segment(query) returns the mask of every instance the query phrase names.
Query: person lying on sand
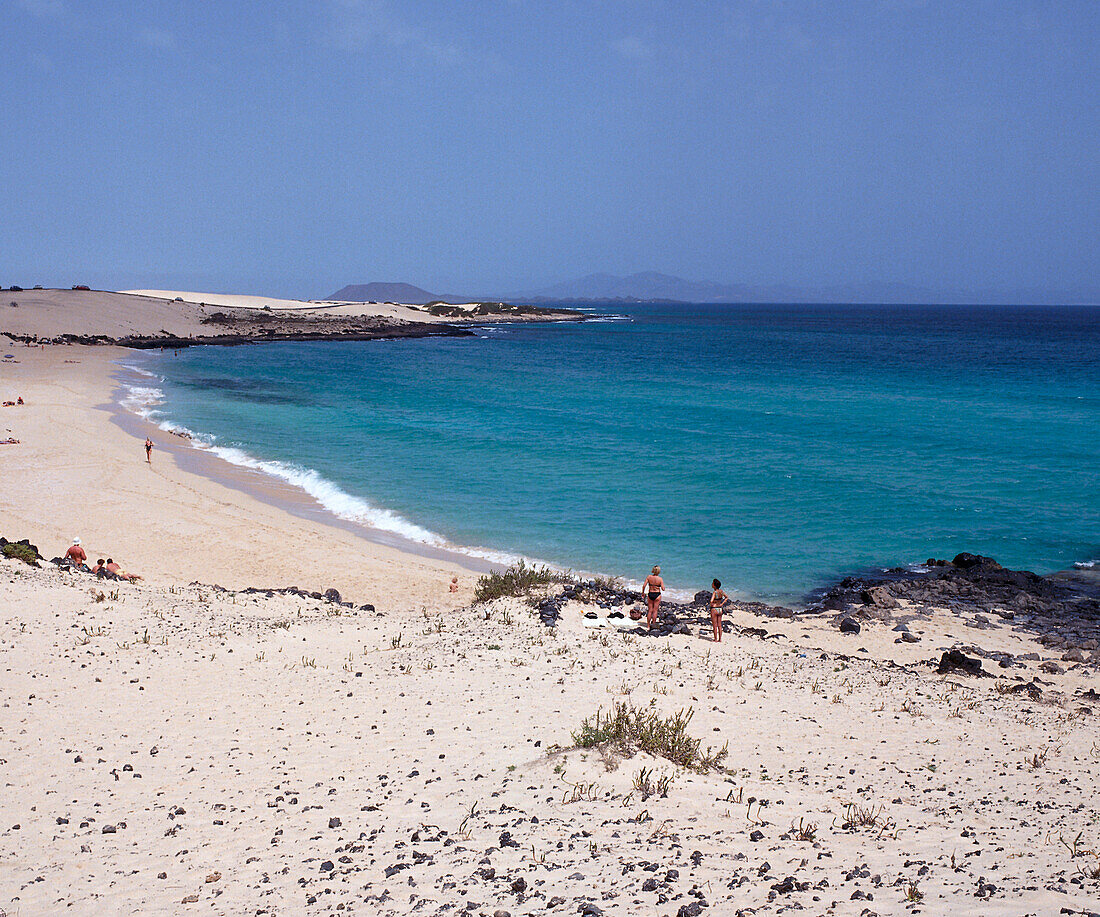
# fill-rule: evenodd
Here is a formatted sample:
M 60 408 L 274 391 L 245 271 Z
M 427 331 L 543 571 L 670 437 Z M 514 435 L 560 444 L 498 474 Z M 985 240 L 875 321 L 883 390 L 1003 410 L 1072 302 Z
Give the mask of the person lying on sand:
M 723 608 L 729 599 L 721 588 L 721 582 L 716 578 L 712 582 L 712 594 L 710 600 L 710 611 L 713 633 L 713 641 L 722 642 L 722 620 Z
M 118 564 L 114 562 L 112 558 L 108 558 L 104 569 L 121 580 L 132 582 L 142 579 L 141 576 L 123 571 Z
M 11 400 L 3 402 L 3 406 L 15 406 L 24 404 L 23 398 L 20 395 L 16 400 L 12 401 Z
M 2 440 L 0 440 L 0 444 L 20 444 L 20 441 L 12 437 Z
M 661 569 L 659 565 L 654 565 L 651 573 L 645 580 L 643 584 L 643 591 L 647 604 L 648 611 L 647 616 L 648 629 L 652 630 L 656 626 L 662 592 L 665 587 L 660 575 Z

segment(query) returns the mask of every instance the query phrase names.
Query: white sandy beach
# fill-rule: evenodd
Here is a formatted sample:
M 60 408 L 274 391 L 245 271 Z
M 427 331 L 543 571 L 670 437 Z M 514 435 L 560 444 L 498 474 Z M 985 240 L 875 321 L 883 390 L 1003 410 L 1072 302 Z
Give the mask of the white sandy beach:
M 111 421 L 113 347 L 9 347 L 18 362 L 0 365 L 0 397 L 23 396 L 26 405 L 0 409 L 3 466 L 0 535 L 30 539 L 50 558 L 79 534 L 92 559 L 110 555 L 146 581 L 128 585 L 0 560 L 0 908 L 8 914 L 636 914 L 1082 914 L 1098 910 L 1100 854 L 1100 705 L 1081 693 L 1100 688 L 1095 662 L 1060 661 L 1061 675 L 1038 669 L 1059 656 L 1025 632 L 942 611 L 910 622 L 919 643 L 901 643 L 888 625 L 870 622 L 858 636 L 841 634 L 825 619 L 764 619 L 735 611 L 726 640 L 712 644 L 707 627 L 662 639 L 639 637 L 581 616 L 590 606 L 570 602 L 557 629 L 544 627 L 522 598 L 472 606 L 473 573 L 457 563 L 403 552 L 250 495 L 247 474 L 231 486 L 185 469 L 187 444 L 157 431 L 152 466 L 145 464 L 141 439 Z M 659 758 L 572 747 L 581 721 L 619 701 L 667 714 L 693 710 L 689 731 L 706 745 L 730 746 L 722 769 L 699 774 Z M 924 663 L 957 644 L 1038 657 L 992 679 L 938 674 Z M 243 586 L 336 589 L 360 610 L 300 596 L 241 594 Z M 642 769 L 673 779 L 666 795 L 645 796 L 634 784 Z M 1005 689 L 1036 678 L 1041 699 Z

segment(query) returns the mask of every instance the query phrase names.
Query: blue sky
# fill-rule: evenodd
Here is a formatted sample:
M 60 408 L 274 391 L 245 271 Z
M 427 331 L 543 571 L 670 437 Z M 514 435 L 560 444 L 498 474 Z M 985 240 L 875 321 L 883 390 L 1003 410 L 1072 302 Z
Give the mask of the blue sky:
M 2 0 L 5 41 L 1 62 L 0 283 L 160 286 L 321 296 L 348 282 L 403 279 L 439 292 L 491 293 L 535 287 L 586 273 L 652 270 L 717 281 L 809 284 L 892 281 L 944 288 L 1100 288 L 1100 4 L 1091 1 L 733 0 L 722 2 L 472 0 L 443 3 L 354 0 L 109 3 L 74 0 Z

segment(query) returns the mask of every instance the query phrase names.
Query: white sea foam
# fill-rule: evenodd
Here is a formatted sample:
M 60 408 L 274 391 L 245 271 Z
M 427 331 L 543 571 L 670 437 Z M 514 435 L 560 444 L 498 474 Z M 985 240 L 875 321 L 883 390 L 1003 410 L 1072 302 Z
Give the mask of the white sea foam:
M 490 549 L 452 545 L 441 535 L 408 520 L 393 511 L 374 506 L 361 498 L 351 495 L 313 469 L 277 461 L 260 459 L 239 448 L 217 445 L 215 436 L 199 433 L 163 417 L 164 391 L 153 386 L 127 384 L 119 402 L 126 410 L 153 423 L 166 432 L 186 436 L 196 448 L 209 452 L 230 464 L 259 472 L 283 481 L 307 493 L 323 508 L 338 518 L 386 532 L 416 543 L 447 549 L 496 564 L 507 565 L 519 561 L 520 555 Z M 129 366 L 126 368 L 157 379 L 153 374 Z
M 1092 560 L 1088 561 L 1078 562 L 1074 563 L 1074 567 L 1080 569 L 1090 569 L 1100 565 L 1100 560 Z
M 514 553 L 487 548 L 455 545 L 441 535 L 406 519 L 393 511 L 378 507 L 361 498 L 348 493 L 313 469 L 273 460 L 260 459 L 239 448 L 217 445 L 217 437 L 210 434 L 201 434 L 163 417 L 164 391 L 156 387 L 127 383 L 119 402 L 122 407 L 169 433 L 186 436 L 194 447 L 210 453 L 230 464 L 256 471 L 283 481 L 307 493 L 324 509 L 338 518 L 398 536 L 404 540 L 450 551 L 488 562 L 495 566 L 508 566 L 522 559 L 531 564 L 548 567 L 559 572 L 569 572 L 565 567 Z M 158 376 L 128 365 L 129 370 L 160 380 Z M 581 579 L 591 574 L 583 573 Z
M 376 507 L 364 500 L 349 494 L 314 470 L 283 462 L 259 459 L 238 448 L 212 445 L 200 445 L 230 464 L 258 471 L 284 481 L 304 491 L 316 500 L 320 505 L 338 518 L 362 524 L 397 535 L 409 540 L 434 546 L 443 546 L 446 542 L 441 536 L 402 517 L 392 511 Z
M 132 365 L 133 364 L 120 363 L 123 367 L 132 372 L 147 378 L 153 378 L 163 382 L 163 378 L 157 374 L 138 366 Z
M 128 385 L 125 393 L 119 403 L 128 410 L 145 419 L 149 419 L 159 412 L 155 409 L 164 403 L 165 394 L 161 389 L 151 386 Z

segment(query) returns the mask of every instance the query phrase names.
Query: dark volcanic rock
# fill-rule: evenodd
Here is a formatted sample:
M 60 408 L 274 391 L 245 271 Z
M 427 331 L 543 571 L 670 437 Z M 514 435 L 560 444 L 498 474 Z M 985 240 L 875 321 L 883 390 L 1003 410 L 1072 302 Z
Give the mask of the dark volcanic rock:
M 839 625 L 840 633 L 859 634 L 861 630 L 860 624 L 850 617 L 841 618 Z
M 978 676 L 985 674 L 982 669 L 981 660 L 967 656 L 959 650 L 953 649 L 943 653 L 937 669 L 938 674 L 946 674 L 952 672 L 959 672 L 963 674 Z
M 1070 642 L 1061 634 L 1072 633 L 1072 644 L 1090 648 L 1092 639 L 1100 641 L 1100 577 L 1089 576 L 1089 571 L 1071 570 L 1040 577 L 1032 572 L 1005 568 L 989 557 L 963 552 L 950 562 L 930 559 L 924 570 L 899 568 L 863 577 L 847 577 L 818 597 L 803 614 L 838 611 L 854 617 L 887 621 L 898 611 L 885 607 L 898 600 L 920 609 L 947 608 L 961 615 L 974 615 L 967 623 L 980 628 L 992 627 L 991 618 L 1012 622 L 1012 626 L 1036 632 L 1047 645 L 1069 648 Z
M 1001 566 L 996 561 L 991 558 L 973 554 L 966 552 L 961 552 L 951 561 L 952 565 L 961 569 L 969 569 L 981 565 L 991 565 L 997 567 Z

